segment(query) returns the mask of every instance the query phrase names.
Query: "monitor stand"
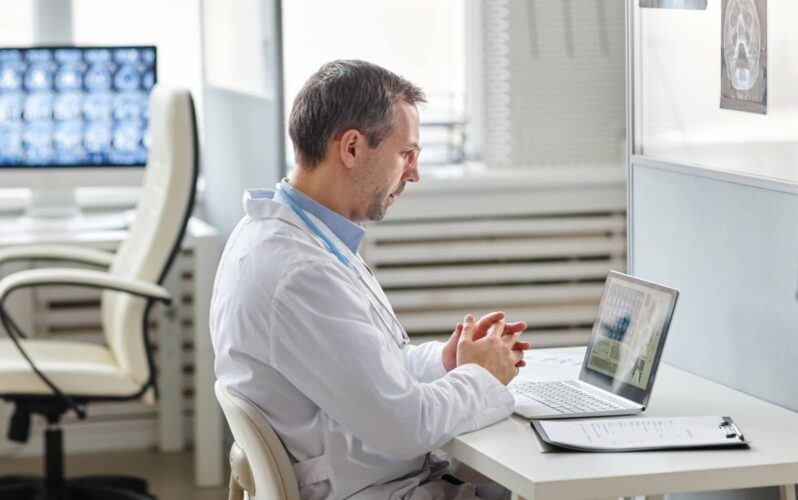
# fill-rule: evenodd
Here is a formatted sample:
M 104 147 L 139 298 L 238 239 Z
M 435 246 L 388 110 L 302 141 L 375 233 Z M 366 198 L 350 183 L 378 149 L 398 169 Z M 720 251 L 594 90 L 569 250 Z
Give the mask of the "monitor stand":
M 77 203 L 74 189 L 66 188 L 62 189 L 32 189 L 30 202 L 24 214 L 19 217 L 0 222 L 0 231 L 11 234 L 58 235 L 100 231 L 121 230 L 126 229 L 132 221 L 135 211 L 131 210 L 96 214 L 84 214 Z

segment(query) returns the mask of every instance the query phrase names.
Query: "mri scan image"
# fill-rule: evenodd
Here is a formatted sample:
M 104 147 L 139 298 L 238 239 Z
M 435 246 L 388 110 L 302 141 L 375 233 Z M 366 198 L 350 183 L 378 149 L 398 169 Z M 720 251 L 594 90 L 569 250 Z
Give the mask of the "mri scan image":
M 154 47 L 56 47 L 50 48 L 0 48 L 0 167 L 144 165 L 147 161 L 149 141 L 148 100 L 150 91 L 156 82 L 156 52 Z
M 725 108 L 762 113 L 766 112 L 767 67 L 766 48 L 766 0 L 722 0 L 722 28 L 721 32 L 722 42 L 721 107 Z

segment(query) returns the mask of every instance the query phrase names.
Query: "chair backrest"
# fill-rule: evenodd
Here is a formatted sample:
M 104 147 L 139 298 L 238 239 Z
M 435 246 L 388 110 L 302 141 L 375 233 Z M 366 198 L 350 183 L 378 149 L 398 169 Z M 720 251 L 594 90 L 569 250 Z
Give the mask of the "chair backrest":
M 243 463 L 249 462 L 251 478 L 254 483 L 254 491 L 247 491 L 251 499 L 300 500 L 296 477 L 288 455 L 281 441 L 261 412 L 250 402 L 229 392 L 217 381 L 215 385 L 215 392 L 232 432 L 235 442 L 231 456 L 234 460 L 232 473 L 247 477 L 244 471 L 239 470 Z M 239 456 L 243 453 L 245 460 Z
M 149 106 L 151 144 L 140 197 L 136 209 L 136 216 L 129 229 L 127 237 L 118 249 L 109 272 L 119 276 L 161 283 L 178 252 L 193 207 L 198 171 L 198 147 L 194 105 L 189 91 L 156 85 L 151 91 Z M 103 292 L 101 303 L 102 323 L 108 345 L 121 368 L 134 380 L 143 385 L 150 379 L 152 366 L 143 333 L 148 300 L 116 292 Z

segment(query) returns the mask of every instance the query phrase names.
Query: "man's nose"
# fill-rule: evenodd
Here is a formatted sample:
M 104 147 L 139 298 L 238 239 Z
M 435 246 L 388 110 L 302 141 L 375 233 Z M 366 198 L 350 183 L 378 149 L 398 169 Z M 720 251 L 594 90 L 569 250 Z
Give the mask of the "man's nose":
M 405 170 L 404 181 L 417 182 L 420 180 L 420 173 L 418 168 L 418 164 L 417 160 L 409 164 Z

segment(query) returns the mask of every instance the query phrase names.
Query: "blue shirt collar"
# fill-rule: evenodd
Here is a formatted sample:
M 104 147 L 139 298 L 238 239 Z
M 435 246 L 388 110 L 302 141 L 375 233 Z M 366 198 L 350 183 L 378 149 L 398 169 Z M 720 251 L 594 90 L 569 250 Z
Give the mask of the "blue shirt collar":
M 292 186 L 287 179 L 283 179 L 277 186 L 277 191 L 285 191 L 296 203 L 301 209 L 313 215 L 328 227 L 353 253 L 357 253 L 358 248 L 364 236 L 365 232 L 362 226 L 354 222 L 321 204 Z

